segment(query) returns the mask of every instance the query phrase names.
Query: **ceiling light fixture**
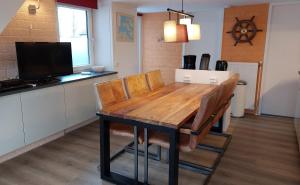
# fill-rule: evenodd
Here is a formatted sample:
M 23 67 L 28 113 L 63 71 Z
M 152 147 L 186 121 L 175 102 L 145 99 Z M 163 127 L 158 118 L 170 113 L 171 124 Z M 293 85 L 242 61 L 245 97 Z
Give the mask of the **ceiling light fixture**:
M 192 24 L 193 19 L 195 15 L 189 14 L 184 12 L 183 7 L 183 0 L 182 1 L 182 10 L 180 11 L 175 10 L 168 8 L 167 10 L 169 13 L 169 20 L 164 23 L 164 38 L 165 42 L 187 42 L 191 40 L 200 40 L 201 38 L 201 34 L 200 25 L 198 24 Z M 177 15 L 177 20 L 171 20 L 171 13 L 173 13 Z M 183 16 L 185 17 L 179 20 L 179 16 Z
M 188 39 L 187 26 L 182 24 L 179 24 L 178 19 L 177 17 L 177 20 L 171 20 L 171 12 L 169 12 L 169 20 L 164 22 L 164 41 L 167 42 L 188 42 Z

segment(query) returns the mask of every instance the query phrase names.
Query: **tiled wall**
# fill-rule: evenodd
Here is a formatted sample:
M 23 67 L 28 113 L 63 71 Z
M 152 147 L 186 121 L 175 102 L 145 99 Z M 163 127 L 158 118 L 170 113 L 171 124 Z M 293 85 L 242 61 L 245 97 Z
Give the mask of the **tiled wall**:
M 40 9 L 38 9 L 36 15 L 30 15 L 28 12 L 28 5 L 38 2 L 34 0 L 26 0 L 22 6 L 17 12 L 15 17 L 13 17 L 11 21 L 0 35 L 0 80 L 6 80 L 4 79 L 14 78 L 18 75 L 16 58 L 15 41 L 24 42 L 32 42 L 36 41 L 43 42 L 53 42 L 58 41 L 58 30 L 57 23 L 56 4 L 56 0 L 44 0 L 40 1 Z
M 143 50 L 142 68 L 143 72 L 152 71 L 150 70 L 160 69 L 162 73 L 162 77 L 166 84 L 174 82 L 175 78 L 175 69 L 181 67 L 182 55 L 182 44 L 178 43 L 165 43 L 162 41 L 163 37 L 163 25 L 164 21 L 168 20 L 168 13 L 151 13 L 149 14 L 144 14 L 142 17 L 142 33 L 143 45 L 142 52 Z

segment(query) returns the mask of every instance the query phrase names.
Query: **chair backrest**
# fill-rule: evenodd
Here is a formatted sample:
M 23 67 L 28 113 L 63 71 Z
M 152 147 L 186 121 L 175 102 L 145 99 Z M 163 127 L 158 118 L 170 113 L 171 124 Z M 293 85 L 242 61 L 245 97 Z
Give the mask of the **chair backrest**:
M 218 122 L 225 112 L 230 105 L 230 96 L 232 95 L 237 83 L 239 76 L 238 74 L 234 74 L 234 75 L 230 77 L 230 78 L 219 85 L 220 90 L 219 95 L 217 99 L 217 102 L 215 110 L 215 116 L 213 121 L 212 122 L 213 125 Z
M 145 94 L 149 92 L 150 92 L 149 88 L 147 83 L 145 74 L 141 73 L 143 74 L 139 74 L 130 76 L 124 78 L 125 85 L 127 92 L 127 93 L 130 98 L 135 97 L 137 97 Z
M 207 54 L 202 54 L 201 60 L 200 61 L 200 65 L 199 69 L 202 70 L 208 70 L 209 68 L 210 56 L 211 58 L 210 54 L 205 53 Z
M 161 72 L 160 70 L 154 70 L 156 71 L 151 71 L 146 73 L 146 77 L 149 87 L 151 91 L 156 90 L 164 86 L 165 85 L 163 79 L 162 81 Z
M 216 102 L 215 111 L 214 113 L 218 113 L 216 112 L 219 111 L 221 109 L 223 102 L 224 96 L 223 98 L 224 94 L 223 96 L 224 92 L 224 84 L 220 84 L 218 88 L 219 88 L 219 89 Z
M 114 80 L 107 82 L 95 84 L 96 88 L 97 96 L 98 94 L 98 99 L 99 107 L 101 107 L 103 108 L 110 105 L 123 101 L 127 99 L 126 93 L 123 87 L 123 84 L 121 79 L 118 79 Z
M 215 107 L 217 103 L 217 100 L 219 95 L 220 87 L 217 87 L 217 88 L 202 97 L 201 100 L 200 107 L 196 115 L 192 124 L 191 129 L 193 131 L 199 131 L 199 129 L 203 129 L 204 131 L 207 127 L 211 127 L 211 123 L 209 122 L 207 122 L 214 113 L 215 111 Z M 191 135 L 190 140 L 190 147 L 192 148 L 196 148 L 197 145 L 200 140 L 204 137 L 202 133 L 197 136 L 195 136 Z M 204 124 L 209 123 L 206 125 Z
M 221 104 L 224 105 L 228 100 L 229 102 L 230 97 L 233 93 L 235 89 L 239 79 L 239 74 L 235 73 L 235 74 L 231 76 L 228 80 L 224 81 L 221 85 L 223 85 L 223 90 Z
M 198 131 L 203 125 L 212 115 L 214 113 L 216 104 L 220 89 L 218 86 L 217 88 L 210 92 L 206 94 L 201 98 L 200 107 L 193 121 L 191 129 L 194 131 Z

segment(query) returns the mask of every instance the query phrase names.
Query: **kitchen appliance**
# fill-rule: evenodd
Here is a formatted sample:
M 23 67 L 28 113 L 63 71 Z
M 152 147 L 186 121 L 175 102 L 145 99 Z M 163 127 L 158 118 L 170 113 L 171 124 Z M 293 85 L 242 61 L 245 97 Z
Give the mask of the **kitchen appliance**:
M 196 55 L 185 55 L 184 58 L 184 67 L 182 68 L 187 69 L 191 69 L 195 70 L 196 68 Z
M 219 60 L 216 62 L 216 66 L 215 70 L 218 71 L 227 71 L 228 66 L 228 62 L 224 60 Z
M 211 58 L 210 54 L 202 54 L 202 55 L 199 68 L 201 70 L 208 70 L 209 68 L 210 56 Z

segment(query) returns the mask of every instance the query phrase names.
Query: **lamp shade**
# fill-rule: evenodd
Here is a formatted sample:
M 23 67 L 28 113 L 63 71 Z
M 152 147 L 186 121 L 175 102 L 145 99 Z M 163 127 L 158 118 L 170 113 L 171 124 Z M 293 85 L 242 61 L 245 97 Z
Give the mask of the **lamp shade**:
M 201 32 L 200 25 L 198 24 L 191 24 L 188 28 L 188 40 L 200 40 L 201 38 Z
M 170 20 L 169 21 L 165 21 L 164 24 L 164 41 L 167 42 L 176 42 L 176 25 L 177 25 L 176 21 Z
M 165 21 L 164 24 L 164 41 L 167 42 L 188 42 L 188 36 L 187 29 L 186 25 L 177 24 L 177 22 L 172 20 L 170 21 Z
M 191 18 L 184 18 L 180 19 L 179 23 L 182 24 L 187 25 L 187 26 L 191 25 Z
M 176 42 L 188 42 L 188 36 L 187 27 L 186 25 L 178 24 L 176 26 Z
M 182 18 L 184 19 L 180 19 L 180 24 L 185 25 L 187 26 L 188 36 L 188 40 L 200 40 L 201 38 L 200 25 L 198 24 L 191 24 L 191 18 Z

